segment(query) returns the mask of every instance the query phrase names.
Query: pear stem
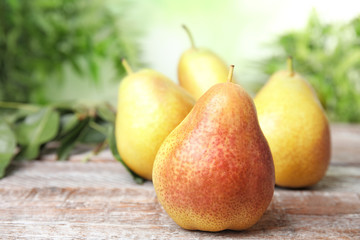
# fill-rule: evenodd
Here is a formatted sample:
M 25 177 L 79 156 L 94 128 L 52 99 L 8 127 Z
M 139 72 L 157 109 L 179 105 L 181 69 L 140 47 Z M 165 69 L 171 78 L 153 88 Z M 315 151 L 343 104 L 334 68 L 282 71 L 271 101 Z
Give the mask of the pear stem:
M 129 64 L 126 60 L 126 59 L 123 58 L 122 60 L 122 64 L 125 69 L 125 70 L 128 75 L 133 74 L 133 71 Z
M 287 59 L 287 68 L 290 73 L 290 76 L 293 76 L 295 74 L 294 71 L 293 60 L 292 56 L 289 56 Z
M 192 48 L 196 48 L 195 45 L 193 37 L 190 31 L 187 26 L 183 24 L 182 26 L 186 32 L 190 40 L 191 44 L 191 46 Z
M 232 82 L 233 75 L 234 69 L 234 65 L 230 65 L 230 67 L 228 77 L 228 82 Z

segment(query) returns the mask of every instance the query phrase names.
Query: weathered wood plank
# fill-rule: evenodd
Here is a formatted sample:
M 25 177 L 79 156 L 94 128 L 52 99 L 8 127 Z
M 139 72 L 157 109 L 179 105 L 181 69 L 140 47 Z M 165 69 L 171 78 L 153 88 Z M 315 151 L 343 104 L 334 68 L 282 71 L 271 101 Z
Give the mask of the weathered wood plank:
M 360 125 L 333 125 L 332 129 L 333 139 L 333 156 L 330 167 L 324 179 L 313 188 L 298 190 L 276 188 L 273 200 L 265 214 L 259 222 L 249 230 L 240 232 L 228 231 L 213 233 L 183 230 L 174 223 L 159 205 L 151 181 L 141 185 L 136 185 L 124 168 L 112 158 L 110 152 L 105 152 L 86 163 L 80 162 L 85 154 L 76 155 L 68 162 L 56 162 L 51 155 L 46 160 L 13 164 L 9 175 L 0 181 L 0 239 L 172 239 L 231 239 L 235 238 L 254 239 L 360 239 Z
M 191 238 L 212 239 L 223 236 L 232 237 L 241 236 L 256 239 L 261 238 L 298 237 L 310 239 L 323 236 L 356 238 L 360 233 L 360 214 L 359 193 L 340 193 L 336 194 L 320 193 L 315 193 L 311 191 L 293 191 L 277 190 L 273 200 L 268 210 L 258 224 L 246 232 L 237 232 L 227 231 L 214 234 L 182 230 L 166 215 L 157 202 L 153 191 L 149 187 L 144 189 L 102 189 L 92 188 L 79 190 L 71 188 L 53 188 L 31 189 L 24 193 L 20 191 L 13 191 L 9 193 L 12 197 L 7 201 L 1 198 L 2 206 L 0 213 L 0 232 L 22 236 L 33 237 L 37 234 L 46 233 L 49 238 L 60 236 L 63 240 L 67 236 L 78 236 L 79 232 L 99 239 L 114 236 L 135 239 L 143 238 L 148 239 Z M 9 229 L 17 231 L 8 233 Z
M 116 162 L 97 163 L 97 162 L 82 163 L 78 162 L 45 162 L 37 161 L 18 164 L 14 164 L 14 168 L 8 176 L 0 181 L 0 191 L 12 189 L 41 188 L 47 187 L 78 188 L 88 188 L 92 187 L 107 188 L 144 188 L 148 183 L 144 185 L 136 185 L 123 166 Z M 309 190 L 332 192 L 360 192 L 360 164 L 349 166 L 335 165 L 331 164 L 325 177 L 316 185 Z

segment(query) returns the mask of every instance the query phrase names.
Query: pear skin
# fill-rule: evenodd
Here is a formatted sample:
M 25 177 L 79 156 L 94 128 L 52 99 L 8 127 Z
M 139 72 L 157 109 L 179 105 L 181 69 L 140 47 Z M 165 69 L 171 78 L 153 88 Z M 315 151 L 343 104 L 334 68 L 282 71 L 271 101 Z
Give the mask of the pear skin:
M 314 91 L 309 83 L 301 76 L 293 71 L 291 66 L 290 69 L 285 71 L 280 71 L 274 74 L 256 96 L 254 100 L 257 108 L 260 125 L 263 132 L 268 141 L 273 156 L 275 168 L 276 184 L 283 187 L 298 188 L 307 187 L 315 184 L 322 179 L 325 174 L 329 164 L 331 153 L 331 145 L 329 124 L 325 113 Z
M 212 87 L 199 99 L 190 113 L 170 134 L 162 144 L 156 157 L 153 170 L 153 182 L 158 200 L 173 220 L 184 229 L 208 231 L 219 231 L 227 229 L 240 230 L 249 228 L 259 220 L 267 208 L 273 196 L 275 182 L 273 161 L 268 144 L 259 126 L 255 107 L 251 98 L 239 85 L 228 82 L 218 84 Z
M 197 99 L 203 94 L 212 86 L 218 83 L 227 82 L 228 68 L 224 61 L 214 53 L 212 51 L 195 47 L 190 31 L 184 26 L 183 26 L 187 32 L 192 43 L 192 47 L 184 52 L 180 58 L 178 66 L 178 76 L 179 84 L 183 87 L 196 99 Z
M 163 75 L 153 70 L 145 69 L 136 73 L 132 73 L 123 79 L 119 87 L 118 103 L 115 134 L 119 153 L 126 165 L 136 173 L 144 178 L 151 180 L 153 163 L 157 152 L 162 142 L 167 136 L 185 117 L 190 111 L 194 105 L 195 101 L 186 91 Z

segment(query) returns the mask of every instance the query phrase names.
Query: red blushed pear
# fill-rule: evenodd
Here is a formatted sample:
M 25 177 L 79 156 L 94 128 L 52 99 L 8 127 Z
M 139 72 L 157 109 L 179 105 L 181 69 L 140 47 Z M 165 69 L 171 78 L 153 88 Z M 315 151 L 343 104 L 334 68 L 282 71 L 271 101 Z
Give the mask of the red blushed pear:
M 257 115 L 252 98 L 246 92 L 242 87 L 231 82 L 233 67 L 232 65 L 229 75 L 229 81 L 215 85 L 208 90 L 197 102 L 194 107 L 184 120 L 172 131 L 162 144 L 155 159 L 153 170 L 153 182 L 159 202 L 174 221 L 184 229 L 210 231 L 219 231 L 227 229 L 236 230 L 246 229 L 254 225 L 261 217 L 266 210 L 273 196 L 275 181 L 274 167 L 271 153 L 267 142 L 259 126 Z

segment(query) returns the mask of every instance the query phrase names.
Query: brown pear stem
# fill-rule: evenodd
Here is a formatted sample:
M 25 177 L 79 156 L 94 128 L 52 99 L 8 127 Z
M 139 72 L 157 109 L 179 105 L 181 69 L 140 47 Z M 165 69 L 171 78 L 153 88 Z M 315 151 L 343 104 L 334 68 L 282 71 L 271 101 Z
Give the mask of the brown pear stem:
M 191 46 L 192 48 L 196 48 L 195 45 L 193 37 L 190 31 L 187 26 L 183 24 L 182 26 L 186 32 L 190 40 L 191 44 Z
M 132 69 L 126 60 L 126 59 L 123 58 L 122 60 L 122 64 L 125 69 L 125 70 L 128 75 L 133 74 L 133 70 Z
M 232 82 L 233 75 L 234 69 L 234 65 L 230 65 L 230 67 L 228 77 L 228 82 Z
M 289 56 L 287 59 L 287 68 L 290 73 L 290 76 L 294 76 L 295 73 L 294 72 L 293 60 L 292 56 Z

